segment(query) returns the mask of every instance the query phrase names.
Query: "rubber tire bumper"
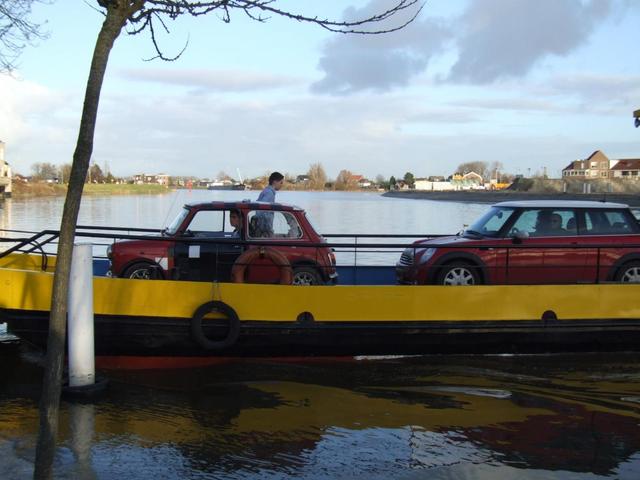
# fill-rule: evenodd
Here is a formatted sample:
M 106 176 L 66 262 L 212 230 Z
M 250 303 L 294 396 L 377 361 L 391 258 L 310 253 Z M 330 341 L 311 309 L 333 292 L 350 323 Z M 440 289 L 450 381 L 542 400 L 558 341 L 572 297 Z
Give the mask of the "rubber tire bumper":
M 201 305 L 195 312 L 191 320 L 191 334 L 194 341 L 203 348 L 207 350 L 214 350 L 227 348 L 235 344 L 238 339 L 240 332 L 240 321 L 238 316 L 234 309 L 225 303 L 220 301 L 211 301 Z M 202 321 L 205 316 L 211 312 L 215 312 L 223 314 L 229 322 L 229 328 L 226 336 L 219 340 L 212 340 L 205 336 L 202 326 Z

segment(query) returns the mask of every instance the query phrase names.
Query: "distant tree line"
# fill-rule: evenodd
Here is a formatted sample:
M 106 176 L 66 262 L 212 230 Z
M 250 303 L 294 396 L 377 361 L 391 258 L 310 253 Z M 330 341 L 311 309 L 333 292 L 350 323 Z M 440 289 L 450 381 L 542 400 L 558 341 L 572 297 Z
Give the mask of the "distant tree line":
M 318 162 L 310 165 L 306 173 L 301 175 L 285 174 L 285 189 L 324 190 L 335 190 L 342 191 L 358 189 L 362 187 L 358 182 L 360 176 L 354 175 L 352 171 L 345 169 L 341 170 L 335 179 L 329 178 L 322 164 Z M 473 172 L 483 177 L 485 181 L 495 180 L 499 183 L 508 183 L 513 181 L 514 175 L 504 171 L 502 162 L 495 162 L 474 161 L 459 164 L 455 171 L 449 178 L 456 174 L 461 175 Z M 71 164 L 64 164 L 59 166 L 46 162 L 32 164 L 32 179 L 36 181 L 54 181 L 58 183 L 68 183 L 71 170 Z M 379 174 L 371 181 L 372 187 L 381 188 L 386 190 L 399 188 L 404 185 L 411 189 L 415 187 L 416 176 L 411 172 L 407 172 L 402 176 L 392 176 L 388 178 Z M 116 177 L 109 171 L 103 170 L 98 164 L 91 164 L 87 174 L 86 183 L 102 183 L 133 182 L 131 178 Z M 270 171 L 256 178 L 242 180 L 254 189 L 259 189 L 265 187 Z M 185 179 L 192 181 L 194 186 L 201 182 L 197 177 L 170 177 L 170 185 L 182 185 Z M 220 180 L 241 181 L 235 179 L 224 171 L 219 171 L 215 179 Z
M 39 162 L 32 165 L 31 169 L 32 173 L 32 179 L 35 181 L 44 181 L 60 183 L 68 183 L 71 172 L 71 164 L 65 164 L 58 166 L 48 162 Z M 101 167 L 96 164 L 92 164 L 89 169 L 87 174 L 86 183 L 115 183 L 124 179 L 114 177 L 110 172 L 104 173 Z

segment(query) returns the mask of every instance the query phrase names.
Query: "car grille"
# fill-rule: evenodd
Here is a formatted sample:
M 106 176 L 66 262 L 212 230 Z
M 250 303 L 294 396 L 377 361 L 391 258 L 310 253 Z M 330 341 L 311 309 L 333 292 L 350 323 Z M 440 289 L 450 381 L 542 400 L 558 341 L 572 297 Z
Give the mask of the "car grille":
M 405 252 L 406 253 L 402 253 L 401 258 L 400 256 L 399 264 L 405 266 L 409 266 L 413 265 L 413 257 L 412 255 Z

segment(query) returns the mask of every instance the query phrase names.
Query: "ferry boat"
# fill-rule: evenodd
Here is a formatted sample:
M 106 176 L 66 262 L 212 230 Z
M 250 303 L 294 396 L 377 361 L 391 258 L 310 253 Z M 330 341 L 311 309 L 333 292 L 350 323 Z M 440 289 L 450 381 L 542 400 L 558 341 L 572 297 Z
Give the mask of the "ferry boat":
M 94 267 L 95 352 L 99 357 L 152 358 L 175 364 L 180 359 L 216 359 L 230 357 L 286 357 L 435 354 L 446 353 L 501 353 L 640 350 L 640 281 L 639 223 L 626 206 L 606 203 L 565 202 L 561 207 L 547 202 L 502 203 L 495 205 L 467 231 L 455 236 L 419 240 L 411 244 L 363 243 L 365 235 L 355 236 L 356 243 L 330 243 L 327 239 L 352 235 L 318 235 L 300 208 L 286 205 L 244 201 L 240 202 L 209 202 L 186 205 L 166 230 L 130 229 L 77 227 L 75 236 L 109 239 L 106 257 Z M 57 239 L 59 232 L 48 230 L 18 241 L 0 256 L 0 323 L 6 322 L 11 333 L 41 348 L 46 348 L 55 256 L 45 254 L 45 247 Z M 349 251 L 359 258 L 387 247 L 401 257 L 396 265 L 370 267 L 342 266 L 337 257 Z M 541 221 L 533 222 L 534 212 L 540 221 L 557 215 L 561 223 L 550 235 Z M 389 234 L 378 240 L 413 236 Z M 572 218 L 578 219 L 575 231 L 569 223 Z M 483 261 L 473 270 L 473 260 Z M 255 268 L 267 268 L 257 276 Z
M 554 285 L 481 285 L 467 287 L 399 285 L 360 285 L 306 286 L 161 280 L 142 280 L 94 276 L 95 352 L 100 360 L 130 363 L 144 357 L 175 367 L 182 360 L 200 361 L 230 357 L 284 357 L 435 354 L 448 353 L 521 353 L 632 350 L 640 350 L 640 304 L 634 300 L 640 297 L 640 284 Z M 14 253 L 0 258 L 0 322 L 7 322 L 9 332 L 40 348 L 46 347 L 55 257 L 44 263 L 41 255 Z

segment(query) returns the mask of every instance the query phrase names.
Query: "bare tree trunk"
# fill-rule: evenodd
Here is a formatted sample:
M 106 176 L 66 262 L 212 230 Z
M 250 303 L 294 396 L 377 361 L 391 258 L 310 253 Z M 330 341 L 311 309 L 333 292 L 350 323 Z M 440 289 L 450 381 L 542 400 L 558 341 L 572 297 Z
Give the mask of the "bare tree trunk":
M 99 98 L 110 52 L 114 43 L 127 21 L 140 22 L 135 34 L 147 28 L 151 29 L 152 41 L 159 58 L 168 60 L 159 49 L 153 30 L 152 20 L 162 14 L 174 19 L 181 14 L 200 16 L 217 9 L 224 9 L 223 20 L 229 22 L 229 8 L 246 12 L 254 20 L 264 21 L 260 15 L 251 14 L 254 10 L 260 13 L 273 14 L 293 20 L 315 24 L 331 31 L 358 34 L 379 34 L 399 30 L 414 20 L 422 7 L 420 6 L 410 18 L 398 26 L 385 30 L 366 30 L 366 26 L 381 22 L 419 3 L 419 0 L 398 0 L 396 5 L 377 15 L 353 22 L 333 21 L 299 15 L 272 6 L 273 0 L 203 1 L 169 0 L 100 0 L 96 1 L 107 13 L 96 43 L 86 90 L 78 138 L 71 171 L 61 224 L 50 316 L 46 364 L 40 406 L 40 427 L 36 452 L 34 479 L 51 479 L 58 424 L 58 416 L 65 345 L 67 301 L 71 260 L 75 231 L 82 193 L 91 158 Z M 145 10 L 146 1 L 154 7 Z
M 128 7 L 113 6 L 108 8 L 106 17 L 97 39 L 87 83 L 78 139 L 75 151 L 61 223 L 50 315 L 45 372 L 40 403 L 40 425 L 35 460 L 34 479 L 51 479 L 53 474 L 53 463 L 55 452 L 65 345 L 67 302 L 71 260 L 76 225 L 84 185 L 92 152 L 95 127 L 100 94 L 110 52 L 128 17 Z

